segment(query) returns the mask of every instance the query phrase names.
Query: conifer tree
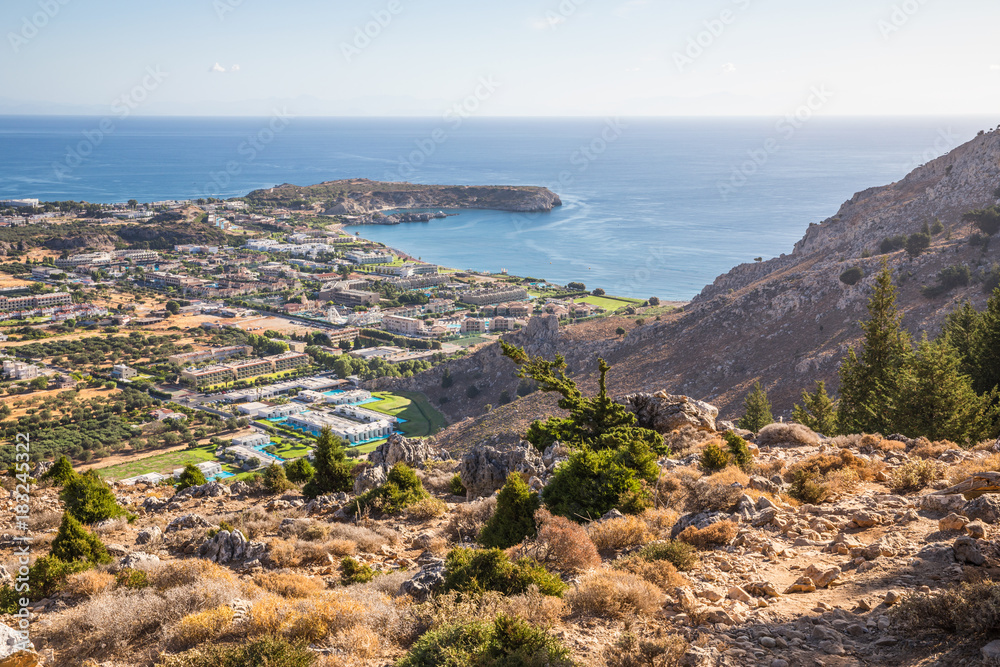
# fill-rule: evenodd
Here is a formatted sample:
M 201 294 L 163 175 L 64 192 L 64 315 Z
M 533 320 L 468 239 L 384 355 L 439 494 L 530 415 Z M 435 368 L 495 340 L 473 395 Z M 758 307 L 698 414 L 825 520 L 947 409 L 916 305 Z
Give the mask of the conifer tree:
M 887 262 L 883 262 L 882 268 L 876 278 L 874 291 L 868 302 L 869 319 L 861 323 L 865 336 L 860 355 L 851 349 L 841 365 L 839 373 L 841 381 L 840 400 L 838 411 L 838 428 L 841 433 L 890 433 L 893 429 L 904 370 L 912 353 L 909 337 L 901 326 L 902 316 L 896 305 L 896 291 Z
M 996 288 L 993 292 L 986 309 L 981 315 L 973 339 L 973 352 L 972 373 L 973 385 L 978 393 L 985 394 L 1000 386 L 1000 288 Z
M 482 529 L 479 536 L 479 541 L 484 547 L 505 549 L 517 545 L 526 537 L 533 537 L 537 531 L 533 516 L 539 505 L 539 496 L 529 488 L 519 473 L 511 472 L 508 476 L 505 484 L 498 494 L 495 512 Z
M 192 463 L 187 463 L 180 475 L 177 490 L 180 491 L 190 487 L 200 486 L 207 483 L 204 473 L 198 467 Z
M 346 454 L 339 438 L 334 437 L 329 427 L 323 427 L 314 450 L 314 464 L 315 472 L 312 478 L 303 489 L 305 496 L 313 498 L 328 493 L 349 491 L 353 489 L 353 478 L 351 472 L 353 464 L 347 460 Z
M 792 421 L 803 425 L 822 435 L 831 436 L 837 433 L 837 411 L 835 402 L 827 393 L 824 381 L 816 381 L 815 392 L 802 391 L 802 407 L 797 404 L 793 405 Z
M 114 493 L 108 484 L 92 469 L 82 474 L 73 476 L 65 485 L 60 494 L 60 498 L 65 504 L 66 512 L 79 521 L 87 524 L 91 524 L 106 519 L 124 515 L 125 511 L 118 504 Z
M 765 426 L 775 421 L 771 412 L 771 405 L 766 392 L 759 382 L 755 382 L 753 388 L 746 398 L 744 404 L 744 414 L 737 424 L 740 428 L 757 433 Z
M 79 561 L 85 561 L 95 564 L 108 563 L 112 560 L 105 546 L 98 537 L 84 528 L 68 511 L 63 517 L 59 530 L 51 546 L 51 555 L 64 562 Z
M 71 463 L 67 457 L 63 454 L 58 460 L 42 477 L 42 479 L 51 480 L 55 483 L 61 485 L 65 485 L 68 481 L 74 477 L 76 473 L 74 471 Z
M 948 314 L 942 331 L 942 335 L 957 353 L 961 362 L 962 372 L 972 377 L 974 381 L 977 373 L 976 345 L 982 318 L 981 314 L 974 308 L 971 302 L 967 300 L 956 310 Z

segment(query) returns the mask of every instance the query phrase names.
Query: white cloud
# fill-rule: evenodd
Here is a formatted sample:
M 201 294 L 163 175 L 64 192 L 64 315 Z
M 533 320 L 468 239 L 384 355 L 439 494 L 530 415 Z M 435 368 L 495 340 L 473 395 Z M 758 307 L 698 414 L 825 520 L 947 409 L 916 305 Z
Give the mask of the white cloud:
M 209 68 L 209 72 L 218 73 L 223 73 L 227 71 L 217 61 L 213 66 Z
M 235 64 L 232 66 L 230 71 L 235 72 L 240 71 L 240 66 L 239 64 Z
M 990 70 L 993 71 L 1000 71 L 1000 64 L 994 64 L 990 66 Z
M 723 72 L 727 74 L 735 73 L 737 70 L 736 65 L 730 62 L 728 62 L 724 64 L 723 63 L 722 68 Z

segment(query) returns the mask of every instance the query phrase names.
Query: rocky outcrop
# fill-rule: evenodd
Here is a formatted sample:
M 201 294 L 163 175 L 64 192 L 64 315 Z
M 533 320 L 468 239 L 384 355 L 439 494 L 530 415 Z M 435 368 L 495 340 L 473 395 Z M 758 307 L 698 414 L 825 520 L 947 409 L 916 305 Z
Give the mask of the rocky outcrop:
M 369 455 L 369 460 L 373 466 L 385 466 L 390 468 L 396 464 L 401 462 L 412 468 L 421 468 L 426 460 L 432 457 L 431 441 L 407 438 L 399 434 L 393 434 L 381 445 Z
M 136 538 L 136 544 L 141 545 L 152 544 L 160 540 L 162 536 L 162 532 L 159 527 L 154 525 L 139 532 Z
M 462 456 L 459 468 L 459 472 L 469 500 L 479 497 L 491 495 L 495 491 L 503 486 L 509 473 L 514 472 L 523 473 L 529 476 L 540 477 L 545 476 L 546 468 L 541 456 L 531 444 L 524 440 L 513 446 L 495 446 L 492 441 L 487 441 L 473 447 L 470 451 Z
M 188 487 L 176 493 L 174 499 L 180 499 L 184 497 L 202 498 L 203 497 L 218 497 L 230 495 L 231 489 L 227 486 L 217 481 L 213 481 L 202 485 Z
M 198 514 L 188 514 L 173 519 L 167 526 L 165 532 L 168 533 L 181 530 L 196 528 L 208 528 L 212 525 L 208 521 Z
M 34 645 L 16 630 L 5 624 L 0 623 L 0 665 L 8 665 L 12 667 L 32 667 L 40 664 L 39 657 L 34 651 Z
M 445 576 L 445 565 L 442 559 L 433 559 L 433 561 L 426 564 L 413 578 L 403 582 L 400 587 L 400 594 L 408 595 L 419 601 L 428 598 L 438 586 L 443 583 Z
M 719 410 L 710 404 L 684 396 L 670 394 L 664 391 L 659 391 L 654 394 L 644 393 L 631 394 L 616 399 L 617 402 L 623 405 L 636 414 L 639 426 L 654 430 L 660 433 L 668 433 L 688 426 L 699 430 L 715 431 Z
M 249 542 L 240 530 L 226 531 L 221 529 L 217 534 L 201 546 L 199 550 L 199 555 L 211 561 L 222 564 L 259 560 L 265 557 L 267 552 L 267 546 L 260 542 Z
M 376 466 L 365 469 L 355 478 L 353 490 L 356 495 L 360 495 L 385 483 L 387 479 L 387 473 L 388 469 L 382 466 Z

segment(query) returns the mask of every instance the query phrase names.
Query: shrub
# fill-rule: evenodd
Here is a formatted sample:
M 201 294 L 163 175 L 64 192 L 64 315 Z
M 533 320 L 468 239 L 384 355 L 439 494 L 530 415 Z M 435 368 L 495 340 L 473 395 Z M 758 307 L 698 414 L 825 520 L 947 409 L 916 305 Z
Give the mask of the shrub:
M 282 596 L 286 598 L 306 598 L 317 593 L 325 588 L 323 580 L 292 572 L 268 572 L 259 574 L 254 577 L 254 583 L 265 590 Z
M 146 571 L 132 568 L 124 568 L 115 575 L 116 588 L 140 589 L 149 586 L 149 577 Z
M 669 590 L 691 584 L 669 561 L 664 560 L 648 561 L 637 555 L 632 555 L 618 560 L 613 563 L 614 569 L 629 572 L 655 585 L 663 590 Z
M 958 287 L 968 286 L 972 278 L 971 270 L 967 266 L 961 265 L 954 265 L 942 269 L 937 275 L 937 284 L 932 286 L 925 287 L 922 291 L 924 295 L 930 298 L 940 296 Z
M 48 555 L 37 559 L 29 569 L 28 577 L 31 587 L 31 598 L 36 600 L 51 596 L 62 587 L 69 576 L 91 568 L 94 564 L 83 561 L 63 561 L 54 556 Z
M 703 449 L 700 461 L 701 466 L 706 470 L 721 470 L 728 466 L 729 462 L 729 457 L 716 442 L 711 442 Z
M 966 222 L 972 222 L 984 235 L 991 236 L 1000 231 L 1000 209 L 996 206 L 992 206 L 987 208 L 970 211 L 962 216 L 962 220 Z
M 588 528 L 589 536 L 598 550 L 616 550 L 645 544 L 655 538 L 644 520 L 636 516 L 626 516 L 592 523 Z
M 409 518 L 421 521 L 424 521 L 442 516 L 447 513 L 447 504 L 442 500 L 432 497 L 427 497 L 407 507 L 406 513 Z
M 542 594 L 561 597 L 567 586 L 560 578 L 548 572 L 543 566 L 528 558 L 522 558 L 514 562 L 500 549 L 475 550 L 459 547 L 448 553 L 445 564 L 445 578 L 442 590 L 469 593 L 481 593 L 485 591 L 497 591 L 506 595 L 524 593 L 534 584 Z
M 525 666 L 571 667 L 574 663 L 569 657 L 569 651 L 545 630 L 533 627 L 523 620 L 500 614 L 490 623 L 477 621 L 448 625 L 428 632 L 419 638 L 406 656 L 396 663 L 396 667 L 459 667 L 476 665 Z
M 410 505 L 429 497 L 420 480 L 412 469 L 404 463 L 396 463 L 387 475 L 387 480 L 384 484 L 361 495 L 345 507 L 345 511 L 352 513 L 357 513 L 361 507 L 371 508 L 384 514 L 397 514 Z
M 892 471 L 890 478 L 890 485 L 893 490 L 900 493 L 910 493 L 918 491 L 926 487 L 932 482 L 942 477 L 941 467 L 933 461 L 923 459 L 918 461 L 910 461 Z
M 228 605 L 222 605 L 217 607 L 187 615 L 180 620 L 174 632 L 174 642 L 180 646 L 188 647 L 197 645 L 215 638 L 223 632 L 232 622 L 234 615 L 234 609 Z
M 600 565 L 601 560 L 596 548 L 586 531 L 582 526 L 565 518 L 552 514 L 543 508 L 535 512 L 535 522 L 538 527 L 537 544 L 538 560 L 551 564 L 559 571 L 573 573 L 589 569 Z
M 851 286 L 855 285 L 863 279 L 864 275 L 863 269 L 859 267 L 851 267 L 844 271 L 839 277 L 840 281 L 847 285 Z
M 125 511 L 119 506 L 112 490 L 93 470 L 75 476 L 67 481 L 59 497 L 65 504 L 66 512 L 81 522 L 89 524 L 124 515 Z
M 346 492 L 353 490 L 353 481 L 352 471 L 354 464 L 348 461 L 341 439 L 334 436 L 328 427 L 324 427 L 317 440 L 314 452 L 314 467 L 315 471 L 312 477 L 302 490 L 307 497 L 313 498 L 327 493 Z
M 920 255 L 929 248 L 932 239 L 929 233 L 919 232 L 911 235 L 907 238 L 906 247 L 907 253 L 912 257 L 916 257 Z
M 315 469 L 306 457 L 302 457 L 284 465 L 284 469 L 288 480 L 296 484 L 306 483 L 312 478 L 315 473 Z
M 658 470 L 655 462 L 656 456 L 644 443 L 631 441 L 621 449 L 606 449 L 598 451 L 583 449 L 572 451 L 568 460 L 559 466 L 542 493 L 543 502 L 551 512 L 576 521 L 582 521 L 600 517 L 616 507 L 627 513 L 639 513 L 650 505 L 649 493 L 644 482 L 655 480 Z
M 71 463 L 67 457 L 63 455 L 58 460 L 46 473 L 41 476 L 41 480 L 51 480 L 56 484 L 61 486 L 66 484 L 69 480 L 76 476 Z
M 51 555 L 65 562 L 76 561 L 84 561 L 94 564 L 108 563 L 112 560 L 105 546 L 98 537 L 84 528 L 68 511 L 64 516 L 58 532 L 51 545 Z
M 804 503 L 816 505 L 820 504 L 826 501 L 832 494 L 831 490 L 826 486 L 817 480 L 818 476 L 817 474 L 804 470 L 798 470 L 793 473 L 793 479 L 788 493 L 791 497 Z
M 661 589 L 655 585 L 630 572 L 610 570 L 599 570 L 584 576 L 578 586 L 567 593 L 566 598 L 575 615 L 585 614 L 613 618 L 621 618 L 635 614 L 652 615 L 661 609 L 664 597 Z
M 262 476 L 263 486 L 269 494 L 278 494 L 295 487 L 287 478 L 285 468 L 274 461 L 265 470 Z
M 907 596 L 890 610 L 891 617 L 901 629 L 914 633 L 924 634 L 929 627 L 938 628 L 947 632 L 960 635 L 994 635 L 1000 628 L 1000 585 L 987 579 L 972 583 L 965 583 L 929 594 L 916 594 Z
M 179 482 L 177 486 L 177 490 L 183 490 L 190 487 L 198 486 L 208 483 L 202 471 L 194 463 L 188 463 L 185 466 L 179 478 Z
M 820 442 L 820 438 L 815 432 L 801 424 L 787 422 L 770 424 L 762 429 L 757 436 L 756 441 L 759 447 L 772 446 L 817 446 Z
M 74 597 L 91 597 L 108 590 L 115 585 L 116 577 L 109 573 L 96 570 L 87 570 L 69 575 L 66 579 L 63 588 L 65 592 Z
M 453 510 L 446 532 L 450 538 L 457 541 L 478 536 L 482 528 L 492 515 L 495 510 L 497 501 L 495 497 L 477 499 L 473 502 L 459 505 Z
M 888 237 L 882 241 L 879 248 L 880 254 L 886 254 L 900 250 L 906 247 L 907 238 L 906 235 L 897 235 L 899 236 Z
M 307 643 L 293 643 L 279 637 L 266 636 L 242 644 L 234 645 L 212 646 L 205 650 L 194 650 L 190 652 L 165 658 L 157 667 L 311 667 L 316 664 L 317 654 L 308 649 Z
M 648 639 L 641 639 L 631 632 L 624 632 L 614 644 L 605 648 L 603 657 L 607 667 L 680 667 L 683 663 L 683 658 L 689 647 L 688 643 L 681 635 L 669 635 L 665 637 Z
M 459 473 L 455 473 L 451 478 L 449 482 L 449 491 L 452 495 L 459 496 L 464 496 L 467 494 L 467 490 L 462 483 L 461 476 Z
M 722 435 L 727 444 L 729 455 L 735 465 L 745 472 L 748 472 L 752 466 L 753 458 L 750 450 L 746 441 L 733 431 L 727 431 Z
M 684 571 L 690 570 L 697 564 L 698 560 L 696 549 L 690 544 L 676 540 L 671 540 L 662 542 L 651 543 L 642 548 L 638 553 L 640 557 L 648 561 L 664 560 L 670 562 L 677 570 Z
M 496 510 L 483 527 L 478 539 L 481 544 L 487 547 L 507 548 L 518 544 L 526 538 L 535 536 L 536 530 L 534 515 L 539 506 L 539 497 L 527 485 L 520 474 L 512 471 L 508 476 L 505 484 L 498 494 Z
M 345 556 L 341 561 L 341 580 L 344 586 L 353 584 L 366 583 L 374 579 L 377 573 L 368 564 L 364 564 L 349 556 Z
M 706 550 L 729 544 L 737 536 L 737 527 L 735 523 L 727 520 L 714 523 L 702 529 L 693 526 L 689 526 L 679 533 L 678 539 L 691 545 L 700 550 Z

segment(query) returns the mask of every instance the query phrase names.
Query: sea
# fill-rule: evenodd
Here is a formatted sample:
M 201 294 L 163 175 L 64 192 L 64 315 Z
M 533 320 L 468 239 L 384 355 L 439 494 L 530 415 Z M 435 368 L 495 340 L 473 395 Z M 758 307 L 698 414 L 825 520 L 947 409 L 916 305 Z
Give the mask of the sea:
M 93 202 L 153 201 L 235 196 L 284 183 L 307 185 L 334 179 L 361 178 L 431 184 L 547 186 L 559 195 L 564 205 L 544 214 L 469 210 L 425 223 L 350 227 L 349 231 L 443 266 L 528 276 L 560 283 L 576 281 L 611 294 L 642 299 L 687 300 L 735 265 L 790 252 L 809 224 L 827 219 L 857 191 L 899 180 L 911 170 L 969 140 L 997 119 L 970 117 L 835 118 L 803 115 L 780 118 L 461 118 L 301 118 L 278 112 L 270 118 L 0 116 L 0 199 L 83 200 Z

